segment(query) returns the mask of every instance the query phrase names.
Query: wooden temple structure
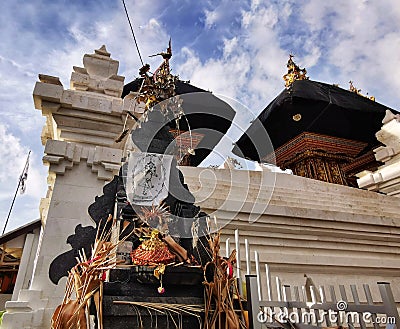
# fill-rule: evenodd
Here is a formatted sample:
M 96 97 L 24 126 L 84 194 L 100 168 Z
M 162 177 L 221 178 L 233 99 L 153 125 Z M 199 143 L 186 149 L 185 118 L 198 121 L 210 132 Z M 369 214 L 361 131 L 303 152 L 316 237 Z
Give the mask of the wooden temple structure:
M 259 124 L 253 124 L 237 142 L 234 153 L 256 161 L 275 163 L 280 167 L 292 170 L 294 174 L 305 177 L 348 186 L 357 187 L 356 174 L 364 170 L 376 170 L 379 165 L 374 156 L 373 149 L 380 146 L 374 135 L 379 129 L 386 112 L 389 108 L 375 101 L 373 97 L 365 97 L 351 83 L 350 90 L 345 90 L 335 85 L 309 80 L 305 69 L 301 69 L 293 60 L 291 55 L 287 63 L 288 73 L 284 75 L 285 84 L 286 88 L 262 111 L 258 117 Z M 267 133 L 273 146 L 273 152 L 267 153 L 262 151 L 256 143 L 257 137 L 264 128 Z

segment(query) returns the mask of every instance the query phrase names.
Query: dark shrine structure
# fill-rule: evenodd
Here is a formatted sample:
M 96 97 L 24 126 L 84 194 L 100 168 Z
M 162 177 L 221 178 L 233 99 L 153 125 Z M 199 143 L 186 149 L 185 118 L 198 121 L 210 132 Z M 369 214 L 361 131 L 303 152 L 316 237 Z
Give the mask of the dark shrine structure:
M 81 251 L 90 256 L 97 232 L 112 231 L 117 240 L 124 240 L 124 245 L 118 247 L 117 255 L 118 263 L 116 267 L 109 270 L 108 279 L 102 284 L 102 324 L 104 329 L 147 328 L 174 328 L 178 326 L 184 328 L 199 328 L 205 313 L 166 312 L 154 312 L 154 305 L 189 305 L 204 309 L 204 266 L 211 260 L 208 239 L 208 215 L 195 205 L 195 199 L 184 182 L 183 176 L 177 165 L 197 166 L 205 159 L 229 128 L 236 112 L 227 104 L 212 94 L 180 80 L 170 72 L 169 60 L 172 55 L 170 46 L 165 53 L 161 53 L 164 62 L 151 74 L 148 63 L 139 70 L 140 77 L 125 86 L 121 97 L 133 100 L 133 108 L 128 113 L 134 124 L 128 125 L 116 142 L 125 144 L 125 157 L 119 175 L 103 187 L 103 195 L 96 197 L 95 202 L 89 206 L 88 212 L 97 227 L 78 225 L 67 241 L 73 249 L 56 257 L 51 264 L 49 274 L 51 281 L 57 284 L 76 264 Z M 145 104 L 142 113 L 135 107 Z M 93 302 L 91 314 L 97 314 Z M 145 307 L 135 307 L 135 303 Z M 165 197 L 159 196 L 166 191 Z M 96 327 L 100 326 L 96 319 Z M 167 159 L 170 165 L 165 165 Z
M 270 162 L 274 159 L 279 167 L 292 170 L 295 175 L 343 185 L 357 187 L 355 174 L 365 170 L 375 171 L 379 165 L 374 156 L 373 149 L 380 146 L 374 134 L 379 130 L 386 110 L 393 110 L 375 101 L 374 97 L 363 96 L 350 81 L 350 90 L 345 90 L 335 85 L 309 80 L 305 69 L 301 69 L 293 60 L 292 54 L 287 63 L 288 73 L 284 75 L 285 84 L 286 88 L 262 111 L 258 118 L 260 124 L 253 124 L 237 142 L 234 151 L 237 155 L 263 162 Z M 270 138 L 274 149 L 274 153 L 266 153 L 258 152 L 257 140 L 260 130 L 265 130 Z

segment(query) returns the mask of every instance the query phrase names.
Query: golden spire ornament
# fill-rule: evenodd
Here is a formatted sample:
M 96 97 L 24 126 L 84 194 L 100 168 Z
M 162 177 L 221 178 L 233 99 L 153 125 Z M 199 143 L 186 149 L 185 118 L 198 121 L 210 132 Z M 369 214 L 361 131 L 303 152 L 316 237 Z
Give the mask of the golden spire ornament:
M 361 89 L 359 89 L 354 86 L 353 81 L 350 80 L 349 82 L 350 86 L 349 87 L 349 91 L 350 91 L 356 94 L 367 98 L 373 101 L 375 101 L 376 100 L 374 96 L 369 96 L 367 92 L 367 95 L 363 95 L 361 92 Z
M 349 83 L 350 84 L 349 89 L 350 91 L 359 95 L 361 95 L 361 89 L 357 89 L 353 84 L 353 81 L 350 80 Z
M 139 71 L 139 73 L 143 79 L 143 84 L 139 91 L 139 95 L 137 98 L 137 103 L 145 103 L 145 109 L 148 110 L 158 103 L 175 96 L 175 84 L 179 77 L 171 74 L 169 62 L 172 56 L 171 38 L 166 52 L 162 52 L 148 57 L 162 56 L 163 60 L 162 64 L 157 68 L 153 74 L 150 73 L 150 64 L 145 64 Z
M 286 88 L 290 87 L 295 80 L 306 80 L 310 79 L 305 75 L 307 74 L 307 70 L 305 68 L 301 68 L 293 61 L 294 55 L 290 54 L 289 59 L 287 63 L 288 73 L 283 76 L 283 78 L 285 82 L 285 86 Z

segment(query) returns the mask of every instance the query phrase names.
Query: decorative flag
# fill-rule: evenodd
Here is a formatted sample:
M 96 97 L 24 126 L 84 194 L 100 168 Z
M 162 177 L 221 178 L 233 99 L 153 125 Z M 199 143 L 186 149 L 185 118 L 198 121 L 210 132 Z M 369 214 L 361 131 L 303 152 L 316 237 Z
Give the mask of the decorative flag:
M 30 152 L 29 152 L 25 165 L 24 169 L 19 179 L 20 179 L 20 194 L 24 194 L 26 189 L 26 181 L 28 176 L 29 162 Z
M 126 190 L 128 199 L 132 205 L 148 206 L 157 205 L 168 196 L 169 181 L 171 165 L 173 159 L 172 155 L 152 153 L 132 152 L 129 157 L 128 166 L 128 170 L 126 180 Z

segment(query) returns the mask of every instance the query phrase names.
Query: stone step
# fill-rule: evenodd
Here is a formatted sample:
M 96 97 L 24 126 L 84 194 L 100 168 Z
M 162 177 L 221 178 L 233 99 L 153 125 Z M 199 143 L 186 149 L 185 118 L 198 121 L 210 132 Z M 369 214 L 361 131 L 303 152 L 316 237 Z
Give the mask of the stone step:
M 245 230 L 240 226 L 234 226 L 240 230 L 241 244 L 244 245 L 244 238 L 248 239 L 251 245 L 258 246 L 264 245 L 273 246 L 309 248 L 318 249 L 341 250 L 362 250 L 375 253 L 379 253 L 398 254 L 397 248 L 400 248 L 400 236 L 398 242 L 386 242 L 378 245 L 376 241 L 364 239 L 363 240 L 347 238 L 343 238 L 332 236 L 325 236 L 307 235 L 302 232 L 298 232 L 298 234 L 292 233 L 269 232 L 269 234 L 264 236 L 260 235 L 260 231 L 254 230 Z M 233 231 L 229 227 L 225 227 L 223 236 L 225 239 L 229 237 L 233 246 Z
M 259 202 L 227 199 L 222 196 L 218 197 L 211 197 L 202 202 L 197 202 L 196 205 L 200 206 L 205 211 L 211 214 L 216 210 L 218 214 L 226 212 L 230 212 L 232 216 L 236 216 L 238 212 L 251 214 L 252 218 L 258 218 L 260 214 L 285 216 L 294 218 L 315 219 L 344 222 L 359 222 L 367 224 L 374 224 L 395 227 L 399 226 L 400 220 L 398 214 L 377 211 L 373 212 L 362 209 L 348 209 L 341 207 L 330 207 L 328 210 L 326 206 L 311 204 L 307 205 L 299 202 L 287 203 L 289 202 L 280 202 L 265 200 L 256 200 Z M 198 195 L 195 194 L 196 199 L 199 200 Z
M 330 228 L 329 229 L 308 227 L 304 228 L 300 226 L 280 224 L 260 223 L 254 223 L 250 225 L 246 222 L 242 221 L 241 222 L 236 221 L 228 223 L 226 226 L 223 226 L 223 234 L 233 236 L 235 229 L 239 229 L 239 233 L 244 243 L 244 237 L 248 235 L 252 236 L 253 235 L 258 238 L 268 238 L 272 236 L 278 236 L 283 239 L 303 239 L 321 241 L 336 241 L 346 243 L 352 243 L 369 244 L 374 246 L 378 243 L 393 247 L 398 247 L 400 244 L 400 234 L 395 235 L 388 233 L 366 232 L 362 232 L 354 230 L 350 230 Z
M 378 218 L 388 218 L 393 223 L 390 225 L 397 225 L 396 222 L 400 222 L 400 217 L 398 212 L 385 210 L 383 206 L 376 207 L 372 206 L 361 206 L 363 205 L 348 207 L 344 207 L 340 205 L 334 205 L 330 204 L 327 210 L 327 203 L 318 204 L 311 202 L 306 202 L 303 200 L 295 200 L 293 201 L 272 199 L 266 198 L 267 199 L 259 198 L 255 204 L 254 200 L 244 201 L 242 199 L 236 200 L 232 198 L 227 199 L 224 195 L 216 197 L 211 197 L 207 200 L 203 202 L 197 202 L 197 205 L 207 208 L 220 209 L 221 206 L 230 204 L 234 207 L 230 209 L 236 209 L 241 206 L 246 209 L 245 205 L 253 205 L 253 207 L 248 206 L 249 211 L 256 211 L 259 209 L 267 214 L 273 214 L 273 208 L 285 208 L 287 209 L 286 213 L 292 213 L 298 209 L 297 214 L 303 213 L 306 211 L 319 211 L 334 214 L 332 213 L 347 214 L 349 217 L 359 215 Z M 195 196 L 197 200 L 201 199 L 195 192 Z
M 287 201 L 302 202 L 312 205 L 317 204 L 322 204 L 325 208 L 328 201 L 331 207 L 347 207 L 353 209 L 370 209 L 375 210 L 375 207 L 384 208 L 383 210 L 398 215 L 400 210 L 399 201 L 395 197 L 384 196 L 384 206 L 382 203 L 382 196 L 375 192 L 362 191 L 357 189 L 347 188 L 345 189 L 351 189 L 350 193 L 343 194 L 330 192 L 325 192 L 317 195 L 314 191 L 301 190 L 290 188 L 284 188 L 276 186 L 273 190 L 267 191 L 267 199 L 279 199 Z M 241 182 L 229 182 L 219 181 L 217 185 L 211 180 L 204 180 L 203 183 L 209 183 L 206 188 L 208 192 L 214 191 L 214 193 L 219 192 L 226 195 L 230 190 L 233 195 L 237 191 L 236 196 L 242 200 L 243 193 L 248 194 L 257 195 L 262 187 L 253 184 L 244 189 Z M 192 192 L 196 194 L 195 190 L 199 187 L 198 183 L 195 179 L 186 181 L 190 188 L 196 187 Z M 362 192 L 360 196 L 357 196 L 358 192 Z M 212 187 L 216 186 L 217 190 Z M 368 194 L 364 196 L 364 192 Z
M 335 236 L 349 232 L 357 238 L 358 234 L 360 236 L 366 235 L 382 239 L 399 238 L 400 229 L 390 218 L 353 215 L 347 213 L 329 212 L 325 212 L 321 217 L 321 211 L 298 208 L 291 209 L 283 207 L 269 206 L 268 212 L 262 213 L 256 216 L 249 213 L 251 209 L 252 204 L 243 206 L 240 213 L 229 205 L 218 211 L 214 211 L 215 208 L 210 208 L 202 205 L 203 210 L 213 217 L 216 216 L 220 227 L 224 227 L 228 223 L 238 220 L 248 226 L 249 229 L 256 224 L 264 226 L 256 228 L 262 232 L 267 232 L 268 227 L 272 226 L 280 228 L 285 228 L 293 226 L 294 230 L 310 229 L 315 230 L 314 234 L 318 234 L 323 235 L 323 231 L 327 234 L 334 234 Z
M 159 297 L 157 289 L 160 285 L 159 280 L 155 278 L 154 273 L 155 266 L 128 266 L 110 270 L 109 282 L 104 283 L 104 294 L 115 296 L 121 295 L 134 296 L 137 298 L 152 297 Z M 163 297 L 189 297 L 194 298 L 203 296 L 203 289 L 202 282 L 204 278 L 202 269 L 198 267 L 188 266 L 167 266 L 163 278 L 163 286 L 166 288 Z M 188 289 L 180 289 L 185 286 Z
M 194 313 L 190 315 L 183 312 L 179 314 L 172 312 L 162 311 L 162 308 L 172 304 L 196 305 L 201 309 L 204 303 L 203 299 L 178 298 L 162 298 L 154 299 L 148 298 L 141 301 L 137 301 L 131 296 L 103 296 L 103 329 L 152 328 L 166 329 L 175 328 L 177 323 L 181 323 L 181 328 L 200 329 L 203 316 L 203 313 Z M 146 307 L 140 306 L 141 302 L 146 302 L 157 303 L 161 310 L 156 311 L 154 307 Z M 136 302 L 140 304 L 138 306 L 116 304 L 115 301 L 132 302 Z
M 260 187 L 270 189 L 274 185 L 274 194 L 281 190 L 283 196 L 288 196 L 291 194 L 297 198 L 302 198 L 306 195 L 308 200 L 310 196 L 315 199 L 318 194 L 318 200 L 324 200 L 333 201 L 341 203 L 348 204 L 354 201 L 367 202 L 369 204 L 375 204 L 380 205 L 384 199 L 385 207 L 392 207 L 399 210 L 399 202 L 393 197 L 384 196 L 377 193 L 349 187 L 322 182 L 297 176 L 281 174 L 276 174 L 277 181 L 273 180 L 269 184 L 265 185 L 251 182 L 257 181 L 257 179 L 238 179 L 244 177 L 235 177 L 232 180 L 228 173 L 228 179 L 221 174 L 217 176 L 218 182 L 216 185 L 214 176 L 209 178 L 201 176 L 202 183 L 206 183 L 210 186 L 238 187 L 243 190 L 243 185 L 245 181 L 251 190 L 253 187 L 258 191 Z M 199 176 L 192 176 L 200 174 L 202 168 L 196 168 L 197 170 L 188 170 L 184 167 L 183 172 L 185 175 L 185 181 L 191 189 L 192 186 L 199 187 Z
M 132 267 L 113 269 L 110 272 L 110 282 L 104 282 L 103 299 L 103 324 L 105 329 L 148 328 L 156 327 L 159 328 L 174 328 L 181 320 L 182 328 L 200 328 L 201 319 L 204 314 L 191 315 L 184 312 L 177 314 L 173 312 L 167 312 L 166 307 L 173 304 L 178 305 L 193 305 L 202 310 L 204 305 L 204 289 L 202 284 L 203 276 L 203 272 L 201 269 L 192 267 L 167 267 L 163 279 L 163 286 L 165 290 L 164 294 L 159 294 L 157 290 L 161 283 L 153 276 L 154 268 L 142 266 L 143 267 Z M 154 306 L 145 306 L 144 303 L 154 303 Z M 131 303 L 135 303 L 134 305 L 130 304 L 118 304 L 118 302 Z

